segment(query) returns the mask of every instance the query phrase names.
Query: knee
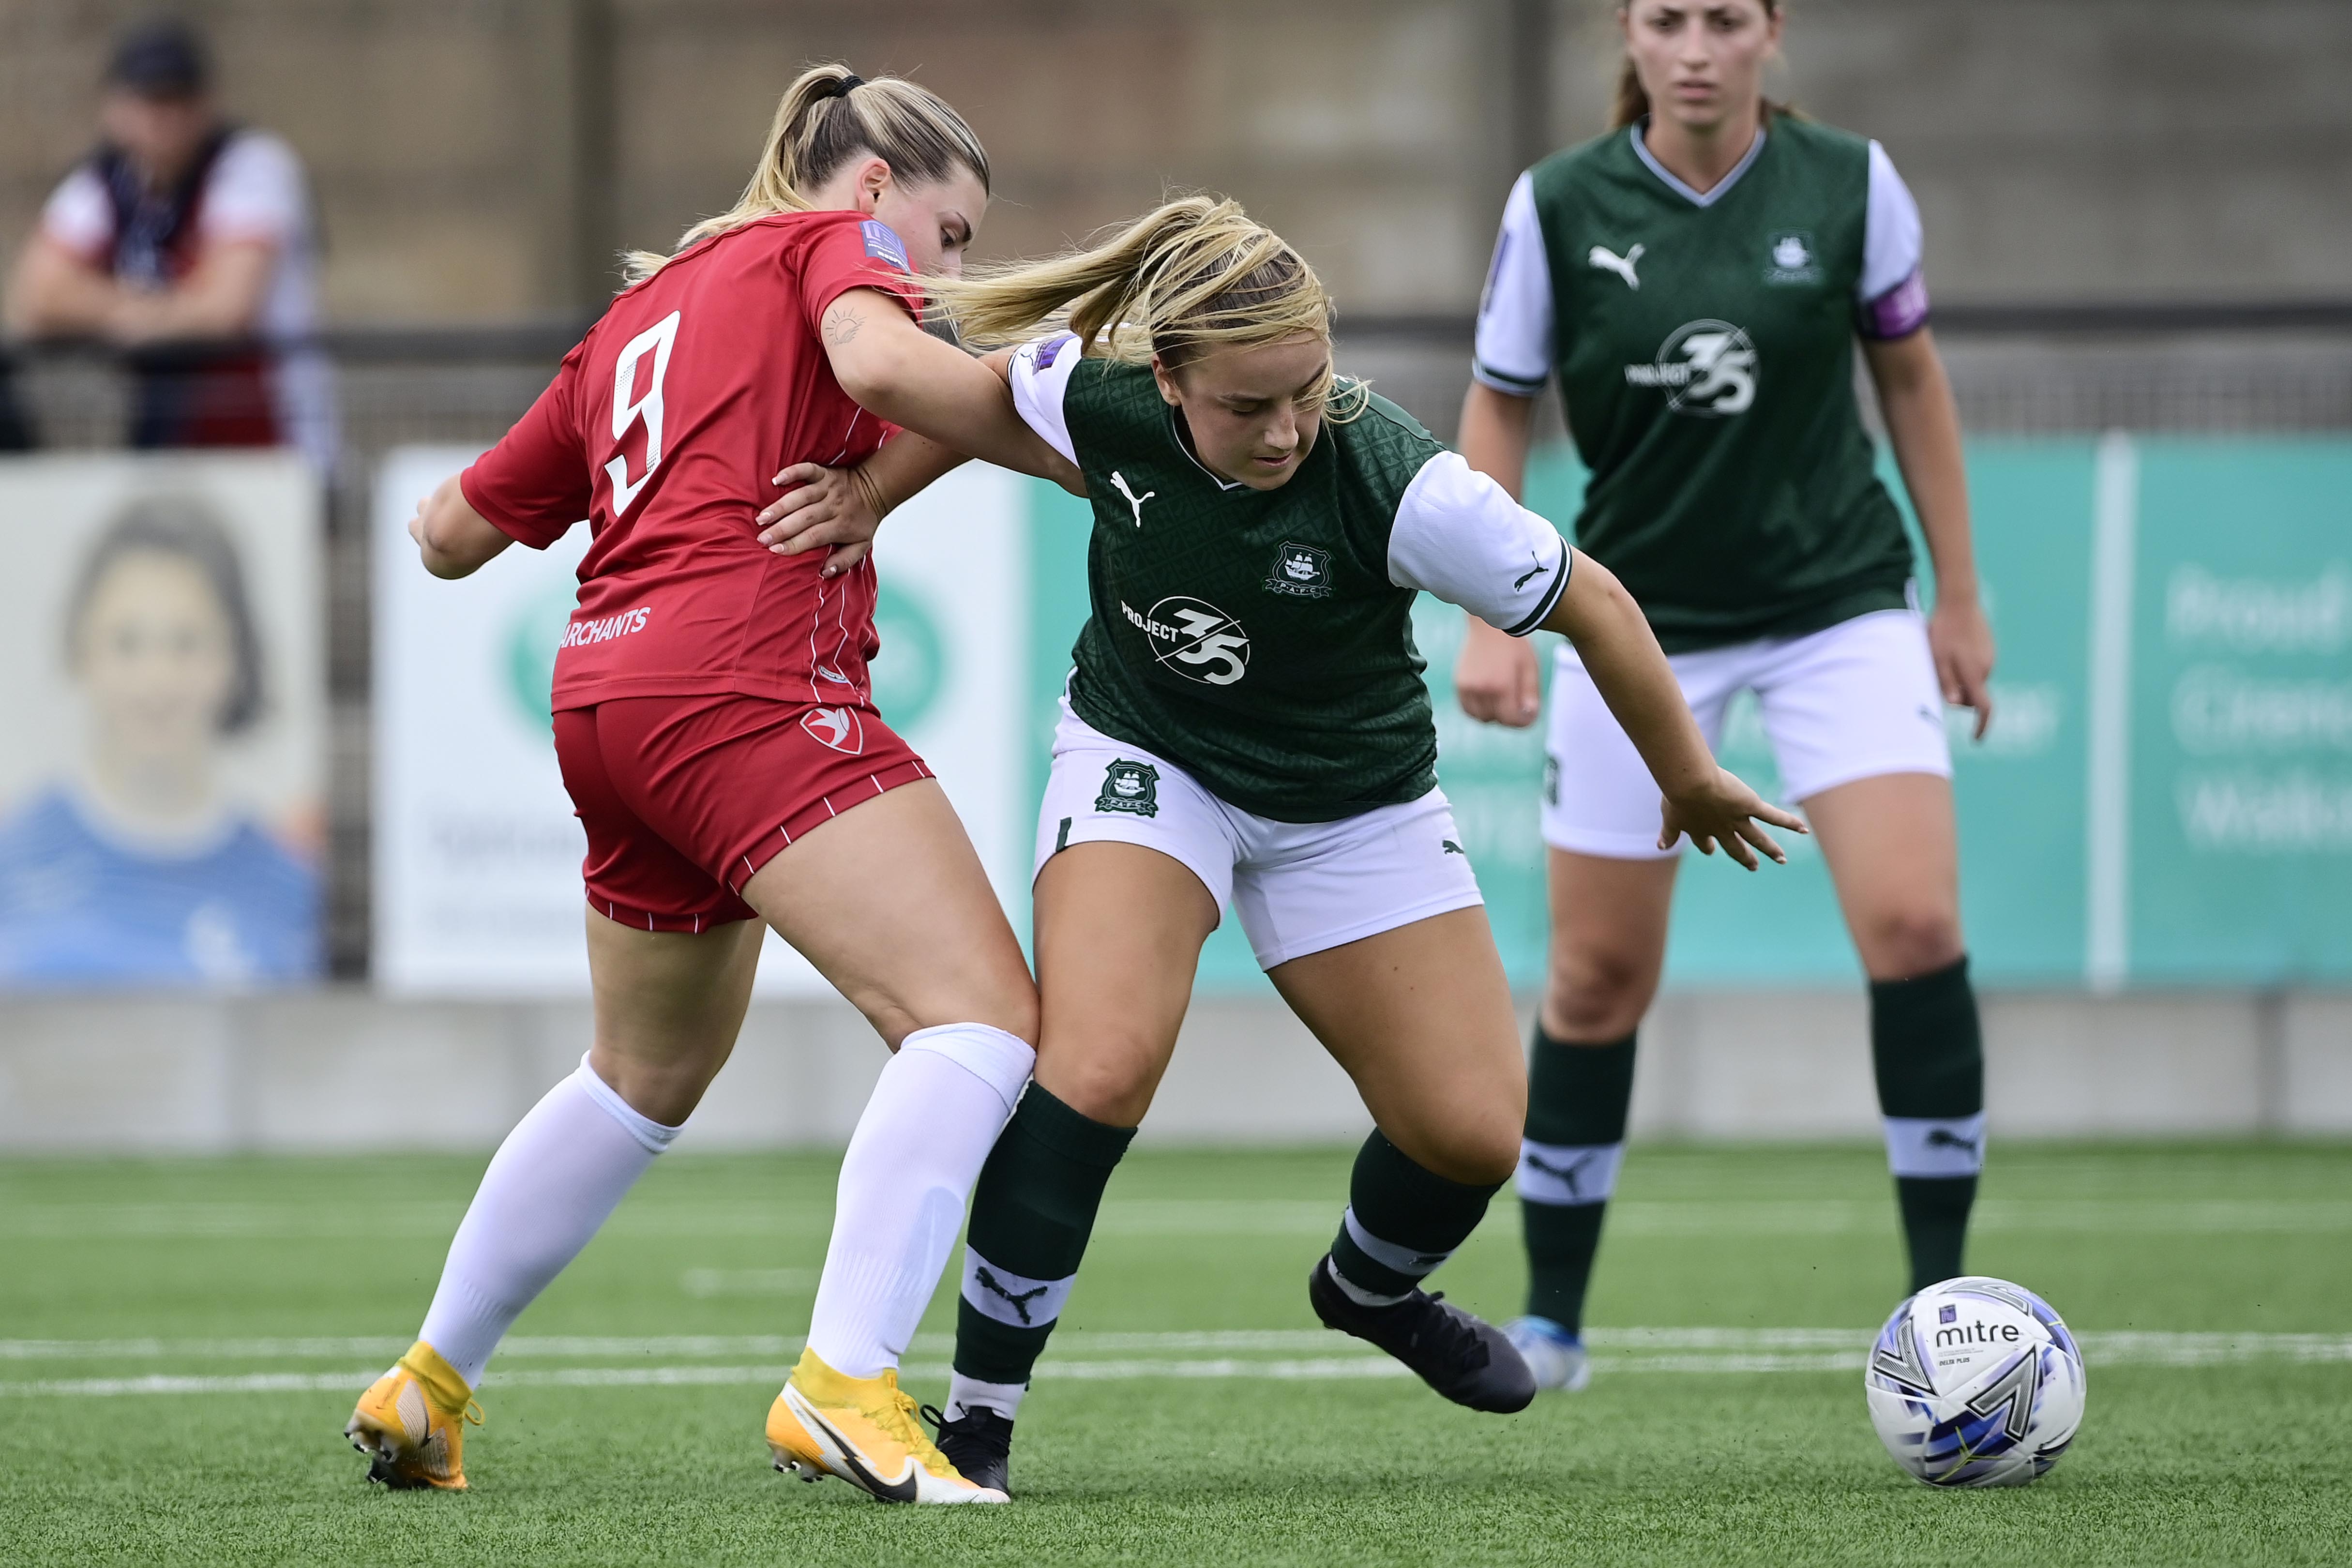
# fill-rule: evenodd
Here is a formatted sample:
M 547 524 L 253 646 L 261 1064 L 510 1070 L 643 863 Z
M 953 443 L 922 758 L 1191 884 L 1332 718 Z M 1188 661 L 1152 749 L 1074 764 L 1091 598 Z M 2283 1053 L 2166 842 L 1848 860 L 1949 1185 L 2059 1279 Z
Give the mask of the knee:
M 1055 1051 L 1049 1047 L 1040 1051 L 1036 1080 L 1064 1104 L 1092 1121 L 1112 1127 L 1138 1127 L 1148 1110 L 1160 1076 L 1158 1057 L 1141 1042 L 1096 1040 L 1084 1052 Z
M 1911 980 L 1948 967 L 1964 954 L 1964 942 L 1957 910 L 1938 902 L 1900 905 L 1875 911 L 1860 923 L 1857 940 L 1866 969 L 1874 981 Z
M 920 1000 L 897 996 L 857 995 L 852 998 L 894 1051 L 908 1034 L 928 1027 L 969 1023 L 984 1025 L 1010 1033 L 1034 1047 L 1040 1039 L 1041 1013 L 1036 989 L 1024 970 L 1013 974 L 969 982 Z
M 1549 971 L 1542 1011 L 1544 1026 L 1556 1037 L 1575 1041 L 1611 1041 L 1633 1033 L 1654 994 L 1657 977 L 1656 961 L 1624 950 L 1588 945 L 1556 951 Z
M 1432 1173 L 1450 1182 L 1470 1186 L 1493 1186 L 1509 1180 L 1517 1165 L 1524 1123 L 1524 1107 L 1517 1115 L 1497 1114 L 1482 1117 L 1448 1130 L 1427 1142 L 1414 1157 Z

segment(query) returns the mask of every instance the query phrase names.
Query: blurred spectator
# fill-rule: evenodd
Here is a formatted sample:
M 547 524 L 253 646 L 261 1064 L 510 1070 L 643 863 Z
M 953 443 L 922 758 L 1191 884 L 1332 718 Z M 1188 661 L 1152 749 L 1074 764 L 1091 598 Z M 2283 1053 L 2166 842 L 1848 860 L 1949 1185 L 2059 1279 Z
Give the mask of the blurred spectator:
M 5 308 L 9 329 L 22 336 L 94 336 L 122 348 L 137 381 L 130 439 L 134 447 L 295 445 L 325 466 L 333 453 L 331 386 L 323 357 L 290 346 L 315 331 L 317 244 L 306 178 L 297 154 L 278 137 L 223 120 L 213 96 L 211 63 L 202 40 L 182 22 L 165 19 L 137 26 L 121 38 L 105 76 L 99 110 L 102 142 L 54 191 L 11 279 Z

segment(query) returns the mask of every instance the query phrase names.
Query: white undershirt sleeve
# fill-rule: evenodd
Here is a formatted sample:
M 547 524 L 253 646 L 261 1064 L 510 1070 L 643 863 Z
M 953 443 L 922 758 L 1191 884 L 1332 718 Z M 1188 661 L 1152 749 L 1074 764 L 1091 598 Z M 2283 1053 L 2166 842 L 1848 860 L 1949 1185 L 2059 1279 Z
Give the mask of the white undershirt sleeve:
M 1477 318 L 1473 376 L 1481 384 L 1510 395 L 1531 398 L 1541 393 L 1551 373 L 1554 346 L 1554 309 L 1547 252 L 1532 195 L 1531 175 L 1522 173 L 1509 193 Z
M 1856 288 L 1857 330 L 1866 338 L 1884 341 L 1907 336 L 1927 323 L 1930 306 L 1923 275 L 1923 231 L 1917 205 L 1881 144 L 1873 140 L 1869 146 L 1864 259 Z
M 1546 520 L 1518 504 L 1492 479 L 1471 468 L 1460 455 L 1446 450 L 1429 459 L 1406 489 L 1389 539 L 1389 578 L 1395 585 L 1428 592 L 1517 637 L 1536 630 L 1558 602 L 1570 572 L 1570 553 L 1565 541 Z
M 58 247 L 87 261 L 101 257 L 114 237 L 112 211 L 103 183 L 88 165 L 77 168 L 58 184 L 43 207 L 40 225 L 43 233 Z
M 1014 353 L 1010 363 L 1010 384 L 1015 408 L 1021 418 L 1059 454 L 1075 464 L 1078 461 L 1066 424 L 1064 401 L 1069 378 L 1081 357 L 1076 334 L 1064 332 L 1028 342 Z
M 259 241 L 283 247 L 291 244 L 307 229 L 307 195 L 300 166 L 290 148 L 279 139 L 263 132 L 241 132 L 227 143 L 211 171 L 199 215 L 205 238 L 220 242 Z

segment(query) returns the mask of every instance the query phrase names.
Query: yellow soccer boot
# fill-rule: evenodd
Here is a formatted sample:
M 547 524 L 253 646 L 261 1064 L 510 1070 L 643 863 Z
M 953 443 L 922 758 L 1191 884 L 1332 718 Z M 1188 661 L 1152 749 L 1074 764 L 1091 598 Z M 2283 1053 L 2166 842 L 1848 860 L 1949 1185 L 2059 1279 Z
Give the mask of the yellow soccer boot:
M 1005 1502 L 1004 1491 L 975 1485 L 963 1477 L 922 1431 L 916 1419 L 917 1401 L 898 1387 L 895 1369 L 866 1380 L 838 1373 L 810 1350 L 804 1352 L 770 1411 L 765 1434 L 779 1471 L 795 1471 L 811 1482 L 827 1474 L 841 1478 L 883 1501 L 927 1503 Z
M 368 1479 L 394 1489 L 467 1489 L 462 1466 L 463 1429 L 467 1421 L 479 1426 L 483 1417 L 462 1377 L 430 1345 L 420 1340 L 362 1394 L 345 1430 L 354 1447 L 371 1458 Z

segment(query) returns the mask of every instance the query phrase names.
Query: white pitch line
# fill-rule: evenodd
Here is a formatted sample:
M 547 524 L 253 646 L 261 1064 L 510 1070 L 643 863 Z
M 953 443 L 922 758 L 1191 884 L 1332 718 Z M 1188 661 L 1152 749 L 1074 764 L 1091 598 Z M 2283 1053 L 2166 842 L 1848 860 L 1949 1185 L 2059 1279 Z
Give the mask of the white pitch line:
M 2352 1233 L 2352 1202 L 2338 1198 L 1990 1198 L 1978 1204 L 1971 1227 L 1981 1233 L 2179 1235 L 2311 1235 Z M 58 1205 L 0 1214 L 0 1240 L 117 1241 L 134 1238 L 298 1240 L 354 1234 L 444 1238 L 455 1228 L 455 1217 L 420 1225 L 413 1215 L 382 1225 L 367 1217 L 324 1223 L 304 1210 L 253 1205 Z M 1748 1239 L 1761 1237 L 1893 1234 L 1893 1208 L 1877 1198 L 1679 1201 L 1634 1197 L 1612 1202 L 1608 1225 L 1612 1237 Z M 1107 1203 L 1095 1237 L 1097 1242 L 1176 1237 L 1328 1237 L 1337 1226 L 1337 1206 L 1317 1201 L 1235 1199 L 1193 1204 L 1169 1199 Z M 608 1230 L 665 1237 L 736 1237 L 780 1241 L 796 1236 L 821 1237 L 791 1220 L 751 1214 L 634 1215 L 625 1209 Z M 680 1287 L 691 1295 L 796 1294 L 814 1288 L 813 1268 L 688 1269 Z
M 1147 1356 L 1104 1358 L 1098 1352 L 1121 1346 L 1278 1349 L 1330 1342 L 1315 1331 L 1243 1331 L 1222 1333 L 1098 1334 L 1047 1358 L 1040 1373 L 1049 1381 L 1235 1380 L 1331 1381 L 1409 1377 L 1402 1365 L 1383 1356 L 1362 1354 L 1277 1358 Z M 1595 1370 L 1613 1374 L 1850 1373 L 1861 1369 L 1871 1336 L 1867 1331 L 1819 1329 L 1633 1328 L 1592 1331 Z M 2273 1361 L 2305 1363 L 2352 1363 L 2352 1334 L 2114 1331 L 2077 1335 L 2093 1367 L 2132 1364 L 2189 1367 Z M 378 1375 L 378 1367 L 353 1371 L 183 1374 L 0 1382 L 0 1395 L 90 1398 L 131 1395 L 332 1392 L 354 1394 Z M 780 1384 L 788 1366 L 781 1355 L 765 1363 L 541 1368 L 493 1371 L 484 1381 L 488 1389 L 542 1387 L 767 1386 Z M 724 1345 L 760 1350 L 799 1342 L 749 1337 L 735 1340 L 543 1341 L 603 1345 Z M 950 1370 L 943 1362 L 904 1366 L 908 1379 L 940 1379 Z M 0 1342 L 5 1344 L 144 1346 L 166 1342 Z M 282 1345 L 305 1347 L 352 1342 L 285 1341 Z M 181 1342 L 184 1344 L 252 1344 L 268 1342 Z

